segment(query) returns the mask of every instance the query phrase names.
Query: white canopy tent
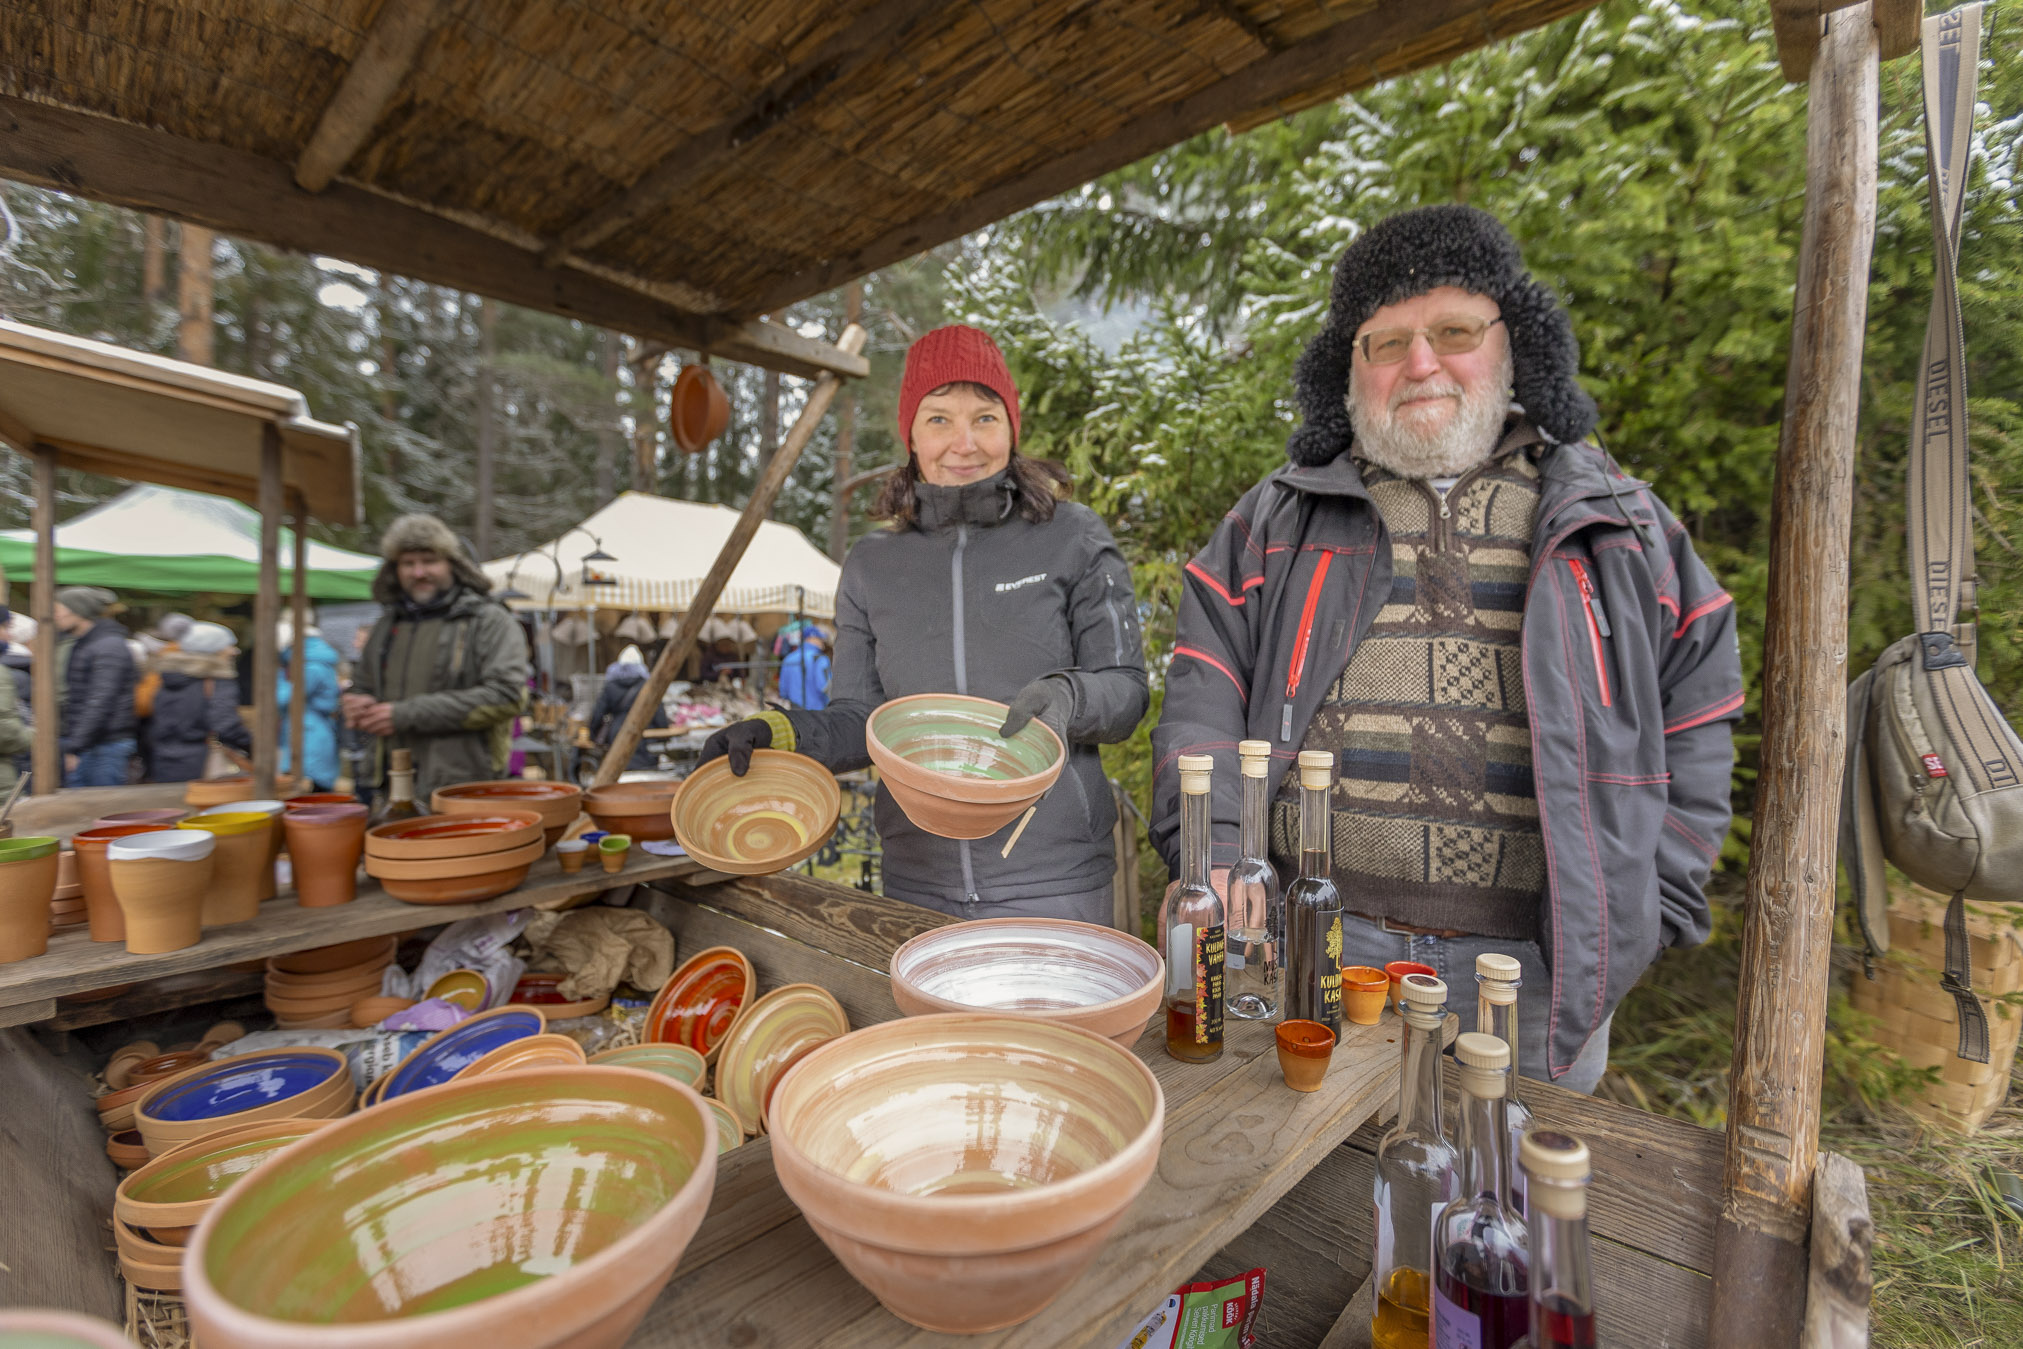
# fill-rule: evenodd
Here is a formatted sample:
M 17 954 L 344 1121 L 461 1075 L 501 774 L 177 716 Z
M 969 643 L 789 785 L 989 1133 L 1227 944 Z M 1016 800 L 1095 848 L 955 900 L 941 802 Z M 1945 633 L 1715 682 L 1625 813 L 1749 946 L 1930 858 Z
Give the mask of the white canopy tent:
M 739 512 L 722 506 L 627 491 L 559 538 L 517 555 L 484 564 L 497 592 L 512 589 L 527 597 L 507 601 L 515 607 L 684 612 L 739 518 Z M 714 608 L 718 613 L 780 613 L 833 620 L 841 568 L 792 525 L 769 521 L 762 523 Z M 610 584 L 585 584 L 585 568 Z M 610 560 L 585 560 L 600 549 Z

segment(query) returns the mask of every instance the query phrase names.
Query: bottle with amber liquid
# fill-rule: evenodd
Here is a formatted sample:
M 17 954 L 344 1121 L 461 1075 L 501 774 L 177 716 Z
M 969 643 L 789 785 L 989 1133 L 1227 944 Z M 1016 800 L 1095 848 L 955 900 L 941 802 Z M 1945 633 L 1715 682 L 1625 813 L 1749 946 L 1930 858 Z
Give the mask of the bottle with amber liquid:
M 1301 751 L 1298 758 L 1300 793 L 1300 871 L 1285 896 L 1286 930 L 1285 1018 L 1321 1022 L 1339 1037 L 1341 1030 L 1342 901 L 1331 877 L 1330 793 L 1335 756 L 1327 751 Z
M 1518 1143 L 1532 1127 L 1532 1117 L 1518 1094 L 1517 996 L 1521 983 L 1521 965 L 1515 957 L 1500 953 L 1483 953 L 1475 960 L 1478 990 L 1476 1031 L 1497 1037 L 1508 1046 L 1511 1062 L 1510 1090 L 1506 1103 L 1511 1158 L 1518 1155 Z M 1513 1210 L 1521 1216 L 1526 1212 L 1527 1180 L 1520 1167 L 1511 1178 Z
M 1597 1349 L 1587 1209 L 1590 1157 L 1586 1144 L 1568 1134 L 1536 1129 L 1524 1136 L 1519 1149 L 1520 1171 L 1527 1176 L 1531 1202 L 1527 1215 L 1531 1269 L 1529 1307 L 1530 1349 Z
M 1241 773 L 1240 859 L 1230 871 L 1227 884 L 1230 931 L 1227 961 L 1229 1016 L 1246 1020 L 1273 1020 L 1279 1016 L 1283 1001 L 1284 909 L 1276 871 L 1267 857 L 1267 788 L 1270 754 L 1269 741 L 1247 740 L 1238 743 Z
M 412 760 L 412 751 L 405 748 L 397 748 L 390 751 L 387 773 L 386 792 L 376 805 L 370 819 L 372 825 L 416 817 L 422 813 L 415 803 L 415 773 Z
M 1180 755 L 1179 764 L 1181 787 L 1181 879 L 1162 903 L 1158 924 L 1166 963 L 1165 1004 L 1168 1053 L 1183 1062 L 1206 1063 L 1221 1057 L 1224 1041 L 1223 1013 L 1226 927 L 1225 905 L 1210 883 L 1210 783 L 1214 759 L 1208 755 Z
M 1377 1145 L 1374 1204 L 1375 1251 L 1372 1275 L 1376 1291 L 1371 1338 L 1373 1349 L 1428 1349 L 1430 1329 L 1432 1219 L 1452 1199 L 1457 1155 L 1442 1128 L 1441 1070 L 1447 990 L 1442 980 L 1415 973 L 1400 982 L 1402 1061 L 1397 1121 Z
M 1511 1209 L 1509 1190 L 1510 1161 L 1506 1106 L 1511 1065 L 1508 1046 L 1494 1037 L 1471 1031 L 1458 1037 L 1455 1049 L 1462 1095 L 1458 1142 L 1461 1159 L 1458 1194 L 1435 1219 L 1433 1234 L 1434 1271 L 1432 1343 L 1437 1346 L 1470 1346 L 1474 1349 L 1513 1349 L 1527 1336 L 1530 1322 L 1528 1237 L 1522 1222 Z

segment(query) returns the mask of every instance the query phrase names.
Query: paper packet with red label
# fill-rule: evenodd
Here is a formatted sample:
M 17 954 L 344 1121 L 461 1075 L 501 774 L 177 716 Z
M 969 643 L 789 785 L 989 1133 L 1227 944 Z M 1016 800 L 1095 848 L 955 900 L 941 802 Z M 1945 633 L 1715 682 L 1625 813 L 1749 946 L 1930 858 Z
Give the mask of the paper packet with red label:
M 1256 1325 L 1264 1289 L 1265 1269 L 1259 1268 L 1225 1281 L 1185 1284 L 1139 1324 L 1132 1336 L 1120 1343 L 1116 1349 L 1253 1349 L 1257 1341 Z

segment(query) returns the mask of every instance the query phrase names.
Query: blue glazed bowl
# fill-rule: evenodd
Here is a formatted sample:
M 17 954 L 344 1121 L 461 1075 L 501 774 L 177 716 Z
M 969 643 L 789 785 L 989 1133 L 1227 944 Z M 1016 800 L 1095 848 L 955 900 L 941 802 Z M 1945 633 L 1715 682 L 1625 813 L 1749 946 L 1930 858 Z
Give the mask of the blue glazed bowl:
M 544 1032 L 545 1016 L 536 1009 L 521 1005 L 510 1005 L 479 1014 L 441 1032 L 422 1045 L 392 1072 L 375 1103 L 390 1101 L 406 1093 L 449 1082 L 460 1071 L 490 1051 L 516 1040 Z
M 172 1123 L 184 1123 L 221 1118 L 296 1097 L 328 1083 L 337 1072 L 349 1072 L 344 1057 L 332 1050 L 289 1049 L 247 1055 L 220 1062 L 176 1078 L 140 1103 L 151 1118 Z

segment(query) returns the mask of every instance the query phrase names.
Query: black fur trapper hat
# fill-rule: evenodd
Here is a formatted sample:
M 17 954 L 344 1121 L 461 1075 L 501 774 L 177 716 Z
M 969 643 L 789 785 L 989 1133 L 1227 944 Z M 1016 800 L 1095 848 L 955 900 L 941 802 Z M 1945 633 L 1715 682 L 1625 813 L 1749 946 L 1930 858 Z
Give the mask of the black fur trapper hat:
M 1293 464 L 1311 467 L 1328 463 L 1352 445 L 1353 433 L 1345 403 L 1356 331 L 1377 309 L 1449 284 L 1487 297 L 1498 304 L 1511 347 L 1515 399 L 1533 425 L 1555 442 L 1578 443 L 1592 430 L 1598 413 L 1591 397 L 1577 384 L 1579 350 L 1569 317 L 1552 293 L 1525 271 L 1518 246 L 1501 222 L 1484 210 L 1459 204 L 1415 208 L 1382 219 L 1349 246 L 1336 264 L 1326 322 L 1296 364 L 1294 391 L 1304 424 L 1291 434 L 1286 451 Z

